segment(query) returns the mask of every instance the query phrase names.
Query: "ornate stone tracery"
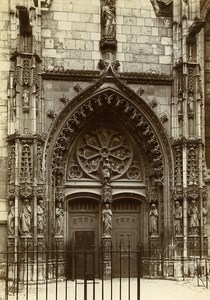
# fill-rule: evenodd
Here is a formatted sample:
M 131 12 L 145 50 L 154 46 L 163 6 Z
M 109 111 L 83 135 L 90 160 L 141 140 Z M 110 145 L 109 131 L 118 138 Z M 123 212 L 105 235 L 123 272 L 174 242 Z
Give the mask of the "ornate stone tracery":
M 159 144 L 150 126 L 144 118 L 139 113 L 134 106 L 127 102 L 127 100 L 121 96 L 111 92 L 105 93 L 94 97 L 89 100 L 80 107 L 78 109 L 66 123 L 63 128 L 57 140 L 54 152 L 53 161 L 53 172 L 64 173 L 63 157 L 68 150 L 68 146 L 70 143 L 70 136 L 75 134 L 74 132 L 81 124 L 82 119 L 93 113 L 93 111 L 98 109 L 103 106 L 110 106 L 116 110 L 120 110 L 130 118 L 137 128 L 137 133 L 144 141 L 144 147 L 145 151 L 148 151 L 151 164 L 151 169 L 150 176 L 155 179 L 153 181 L 161 183 L 163 179 L 163 173 L 162 156 Z M 88 161 L 87 155 L 87 149 L 89 153 L 88 156 L 95 155 L 96 150 L 91 146 L 90 137 L 88 137 L 89 140 L 85 148 L 80 147 L 81 149 L 78 153 L 78 160 L 81 165 Z M 98 158 L 93 163 L 93 165 L 86 166 L 85 172 L 92 176 L 96 176 L 91 173 L 98 168 L 100 159 Z M 109 149 L 97 146 L 96 136 L 91 136 L 92 140 L 95 140 L 95 144 L 101 152 L 101 157 L 106 156 L 106 153 Z M 121 154 L 116 154 L 127 156 L 126 161 L 130 155 L 128 149 L 123 153 L 121 148 Z M 115 165 L 114 173 L 119 174 L 123 171 L 117 170 Z
M 93 178 L 100 178 L 100 173 L 99 171 L 102 166 L 103 162 L 107 159 L 109 159 L 111 176 L 113 180 L 118 178 L 124 174 L 127 170 L 130 165 L 133 155 L 132 149 L 126 141 L 125 136 L 118 132 L 112 129 L 104 127 L 100 127 L 95 130 L 90 131 L 86 133 L 83 139 L 79 141 L 77 148 L 77 158 L 80 165 L 86 174 Z

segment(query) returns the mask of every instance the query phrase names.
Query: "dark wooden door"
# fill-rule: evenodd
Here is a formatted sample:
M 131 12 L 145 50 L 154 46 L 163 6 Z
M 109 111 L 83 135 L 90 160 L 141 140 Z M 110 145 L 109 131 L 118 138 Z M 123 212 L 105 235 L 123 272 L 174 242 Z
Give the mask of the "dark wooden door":
M 95 265 L 95 242 L 94 231 L 76 231 L 75 234 L 74 252 L 75 256 L 74 268 L 75 278 L 84 278 L 87 276 L 91 276 L 91 274 L 95 274 L 96 270 Z
M 97 268 L 95 251 L 98 247 L 98 203 L 90 199 L 79 199 L 70 201 L 68 206 L 69 210 L 68 221 L 68 236 L 67 234 L 70 260 L 69 269 L 69 277 L 80 278 L 84 278 L 85 274 L 88 273 L 92 274 L 93 273 L 97 274 Z
M 137 255 L 138 245 L 140 241 L 140 228 L 139 230 L 140 222 L 140 205 L 132 202 L 133 201 L 119 201 L 114 204 L 113 202 L 113 229 L 112 234 L 113 250 L 113 276 L 117 277 L 121 275 L 122 277 L 135 276 L 137 275 Z

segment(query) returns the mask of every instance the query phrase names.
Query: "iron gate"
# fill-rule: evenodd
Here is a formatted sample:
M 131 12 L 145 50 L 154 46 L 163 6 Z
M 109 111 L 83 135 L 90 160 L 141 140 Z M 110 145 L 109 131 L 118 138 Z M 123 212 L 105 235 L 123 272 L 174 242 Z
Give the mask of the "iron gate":
M 140 277 L 151 278 L 182 277 L 183 281 L 187 275 L 185 269 L 185 264 L 191 272 L 188 276 L 197 276 L 199 284 L 208 286 L 209 280 L 209 271 L 210 265 L 208 259 L 192 257 L 185 261 L 183 257 L 178 257 L 169 259 L 168 255 L 164 255 L 163 251 L 157 249 L 155 255 L 143 250 L 138 247 L 134 252 L 129 245 L 125 249 L 121 247 L 116 251 L 111 247 L 109 251 L 102 247 L 97 250 L 93 247 L 84 248 L 62 249 L 58 247 L 54 249 L 43 248 L 33 249 L 27 245 L 26 248 L 17 248 L 17 251 L 7 251 L 4 255 L 4 261 L 1 261 L 1 272 L 3 268 L 5 272 L 4 287 L 0 289 L 5 291 L 5 300 L 97 300 L 140 300 Z M 0 290 L 0 299 L 2 294 Z
M 105 251 L 102 246 L 99 250 L 91 249 L 84 249 L 79 251 L 73 250 L 63 250 L 59 249 L 51 250 L 45 248 L 37 251 L 28 248 L 23 251 L 20 249 L 15 252 L 7 252 L 5 289 L 5 299 L 8 300 L 58 300 L 62 299 L 69 300 L 102 300 L 106 299 L 133 300 L 140 300 L 140 272 L 141 266 L 140 251 L 131 251 L 130 246 L 125 250 L 120 249 L 115 252 L 111 247 L 111 251 Z

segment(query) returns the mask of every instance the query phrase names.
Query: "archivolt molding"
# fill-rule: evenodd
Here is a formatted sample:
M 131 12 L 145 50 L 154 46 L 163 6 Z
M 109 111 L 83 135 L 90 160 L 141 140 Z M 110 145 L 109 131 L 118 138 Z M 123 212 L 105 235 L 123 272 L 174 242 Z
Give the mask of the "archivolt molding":
M 209 11 L 210 4 L 210 0 L 202 0 L 201 3 L 201 17 L 205 19 Z
M 154 182 L 158 182 L 162 184 L 163 178 L 163 161 L 166 153 L 162 154 L 165 147 L 170 164 L 171 160 L 170 145 L 164 128 L 159 119 L 154 113 L 149 105 L 137 94 L 120 80 L 116 71 L 118 64 L 114 63 L 110 64 L 106 63 L 99 79 L 94 82 L 91 86 L 83 90 L 74 98 L 70 101 L 67 102 L 65 106 L 52 123 L 51 132 L 48 139 L 49 144 L 57 128 L 62 127 L 55 141 L 52 160 L 52 171 L 54 175 L 56 175 L 58 181 L 60 181 L 64 174 L 64 159 L 75 136 L 75 133 L 81 128 L 88 118 L 95 114 L 103 108 L 108 107 L 118 112 L 116 113 L 124 114 L 126 119 L 129 119 L 129 121 L 139 137 L 139 139 L 144 140 L 144 147 L 146 152 L 149 153 L 151 164 L 150 176 L 154 178 Z M 109 88 L 96 92 L 111 75 L 113 80 L 119 91 Z M 166 145 L 161 150 L 161 142 Z
M 106 62 L 102 71 L 99 79 L 94 80 L 92 84 L 87 88 L 81 91 L 70 101 L 66 101 L 65 105 L 61 111 L 55 117 L 49 130 L 48 143 L 50 142 L 54 134 L 58 128 L 64 126 L 64 122 L 70 122 L 66 120 L 69 115 L 72 115 L 71 120 L 72 118 L 75 120 L 75 124 L 78 125 L 77 123 L 79 118 L 87 118 L 86 114 L 88 110 L 91 112 L 93 103 L 98 101 L 100 107 L 103 101 L 102 98 L 105 97 L 105 102 L 107 97 L 107 104 L 110 104 L 112 101 L 112 96 L 108 95 L 109 96 L 103 96 L 101 90 L 101 95 L 97 101 L 94 97 L 90 98 L 106 81 L 110 82 L 110 80 L 114 83 L 121 92 L 117 92 L 121 100 L 117 99 L 116 106 L 123 103 L 122 99 L 124 99 L 126 103 L 126 107 L 125 111 L 130 113 L 133 111 L 132 119 L 138 118 L 139 113 L 143 115 L 144 114 L 149 123 L 152 124 L 153 128 L 156 128 L 156 134 L 160 136 L 166 147 L 168 151 L 169 157 L 171 156 L 170 151 L 170 146 L 167 134 L 158 117 L 154 112 L 147 102 L 136 93 L 130 88 L 121 79 L 119 75 L 116 70 L 119 65 L 119 63 L 114 62 L 110 64 Z
M 109 107 L 122 114 L 131 121 L 133 127 L 140 138 L 145 140 L 145 150 L 152 154 L 154 161 L 154 168 L 152 168 L 151 173 L 159 174 L 158 180 L 162 181 L 160 174 L 163 174 L 163 163 L 159 163 L 163 160 L 163 154 L 159 146 L 161 141 L 164 145 L 163 149 L 167 152 L 169 163 L 171 163 L 171 153 L 170 144 L 166 132 L 159 119 L 148 104 L 141 98 L 118 77 L 116 70 L 118 64 L 114 63 L 109 64 L 104 64 L 104 69 L 101 74 L 101 77 L 93 82 L 89 87 L 79 92 L 71 101 L 67 101 L 65 106 L 55 118 L 52 124 L 46 145 L 47 149 L 49 147 L 50 143 L 59 127 L 62 128 L 57 137 L 54 146 L 52 161 L 52 166 L 53 174 L 59 174 L 63 178 L 64 167 L 63 163 L 65 155 L 68 151 L 69 146 L 76 131 L 80 129 L 89 117 L 97 112 L 103 107 Z M 109 82 L 112 76 L 112 81 L 119 90 L 111 88 L 104 89 L 99 91 L 99 89 L 107 79 L 107 77 Z M 166 154 L 164 153 L 164 158 Z
M 65 157 L 69 150 L 69 148 L 74 139 L 75 134 L 88 118 L 95 114 L 103 107 L 110 107 L 121 114 L 125 114 L 134 128 L 139 139 L 142 141 L 144 149 L 148 154 L 148 158 L 150 162 L 150 177 L 152 177 L 155 183 L 163 184 L 163 153 L 161 149 L 159 141 L 155 132 L 144 116 L 126 99 L 117 93 L 110 90 L 103 93 L 98 94 L 84 102 L 72 115 L 64 125 L 56 141 L 53 153 L 52 164 L 52 170 L 54 175 L 59 178 L 57 183 L 59 183 L 64 174 Z

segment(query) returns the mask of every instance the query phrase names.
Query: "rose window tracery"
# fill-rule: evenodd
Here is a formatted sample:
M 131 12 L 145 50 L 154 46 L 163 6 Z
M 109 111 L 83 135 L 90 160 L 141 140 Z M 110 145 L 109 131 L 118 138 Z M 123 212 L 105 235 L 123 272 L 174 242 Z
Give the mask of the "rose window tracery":
M 77 159 L 80 166 L 85 173 L 92 178 L 101 179 L 102 169 L 105 162 L 109 162 L 110 174 L 111 179 L 116 179 L 123 175 L 127 171 L 130 166 L 132 162 L 133 156 L 133 151 L 126 138 L 123 134 L 118 132 L 117 130 L 104 127 L 98 127 L 97 129 L 88 131 L 85 134 L 79 141 L 77 147 Z

